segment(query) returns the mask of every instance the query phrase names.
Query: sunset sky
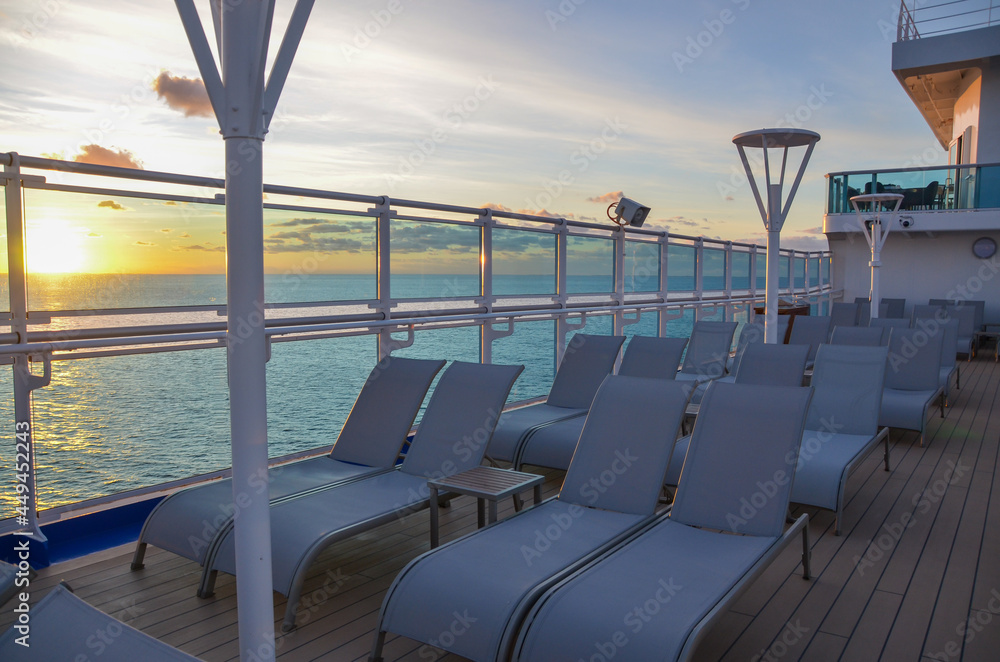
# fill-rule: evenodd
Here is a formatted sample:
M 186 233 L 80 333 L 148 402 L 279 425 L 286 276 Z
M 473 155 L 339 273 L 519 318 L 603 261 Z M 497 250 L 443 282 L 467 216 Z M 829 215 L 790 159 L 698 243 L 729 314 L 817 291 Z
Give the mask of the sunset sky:
M 948 159 L 888 68 L 899 2 L 718 0 L 698 2 L 575 0 L 420 0 L 333 2 L 317 1 L 265 144 L 266 182 L 413 199 L 548 213 L 586 220 L 605 218 L 605 207 L 623 193 L 653 208 L 647 226 L 734 240 L 762 241 L 763 229 L 731 140 L 736 133 L 766 126 L 801 126 L 822 135 L 785 228 L 783 246 L 825 248 L 821 225 L 827 171 L 943 164 Z M 0 58 L 6 65 L 0 80 L 0 150 L 220 177 L 223 145 L 199 84 L 199 74 L 173 3 L 133 0 L 0 0 Z M 199 273 L 222 271 L 225 241 L 222 208 L 109 196 L 81 196 L 27 191 L 29 264 L 38 271 Z M 333 256 L 324 271 L 369 271 L 374 228 L 368 222 L 274 211 L 265 217 L 269 271 L 282 271 L 308 253 Z M 445 256 L 464 252 L 468 236 L 428 235 L 416 227 L 399 230 L 398 264 L 416 263 L 432 248 Z M 515 237 L 511 244 L 512 271 L 531 272 L 541 253 Z M 279 1 L 270 53 L 274 55 L 293 4 Z M 206 21 L 209 3 L 197 2 Z

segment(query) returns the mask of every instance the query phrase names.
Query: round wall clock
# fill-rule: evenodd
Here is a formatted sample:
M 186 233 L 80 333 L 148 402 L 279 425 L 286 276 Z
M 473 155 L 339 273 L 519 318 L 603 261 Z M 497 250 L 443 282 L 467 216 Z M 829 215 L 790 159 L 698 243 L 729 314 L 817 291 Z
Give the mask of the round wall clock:
M 996 241 L 989 237 L 982 237 L 973 242 L 973 252 L 975 256 L 981 259 L 989 259 L 996 253 L 997 247 Z

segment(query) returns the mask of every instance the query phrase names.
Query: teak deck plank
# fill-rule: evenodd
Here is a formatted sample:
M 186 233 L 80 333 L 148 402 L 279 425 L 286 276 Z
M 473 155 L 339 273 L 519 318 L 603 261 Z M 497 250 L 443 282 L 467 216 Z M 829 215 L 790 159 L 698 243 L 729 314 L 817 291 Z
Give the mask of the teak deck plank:
M 996 659 L 1000 644 L 1000 485 L 1000 367 L 985 355 L 962 365 L 962 389 L 954 390 L 945 420 L 934 412 L 928 422 L 926 447 L 919 448 L 917 433 L 893 431 L 891 439 L 892 472 L 883 471 L 880 448 L 862 461 L 849 479 L 843 536 L 835 536 L 832 512 L 793 508 L 810 515 L 813 580 L 802 580 L 798 545 L 791 545 L 717 624 L 697 653 L 697 660 L 841 660 L 960 660 L 976 662 Z M 213 599 L 197 599 L 195 592 L 201 570 L 196 564 L 151 546 L 143 571 L 129 570 L 134 545 L 128 544 L 42 569 L 31 583 L 31 601 L 36 601 L 61 581 L 67 581 L 86 601 L 142 630 L 208 662 L 238 660 L 235 578 L 220 574 Z M 374 628 L 385 591 L 404 564 L 429 548 L 428 515 L 424 510 L 330 547 L 308 572 L 299 609 L 299 627 L 288 634 L 279 633 L 286 600 L 275 593 L 274 612 L 279 660 L 366 660 Z M 440 514 L 442 542 L 467 534 L 476 529 L 476 501 L 469 497 L 457 497 Z M 384 658 L 412 662 L 431 659 L 453 662 L 461 659 L 405 638 L 388 635 Z M 543 492 L 546 498 L 556 495 L 563 472 L 527 467 L 546 476 Z M 499 503 L 500 518 L 514 514 L 510 498 Z M 7 607 L 0 614 L 0 627 L 8 627 L 14 615 Z M 862 569 L 858 565 L 868 550 L 877 550 Z

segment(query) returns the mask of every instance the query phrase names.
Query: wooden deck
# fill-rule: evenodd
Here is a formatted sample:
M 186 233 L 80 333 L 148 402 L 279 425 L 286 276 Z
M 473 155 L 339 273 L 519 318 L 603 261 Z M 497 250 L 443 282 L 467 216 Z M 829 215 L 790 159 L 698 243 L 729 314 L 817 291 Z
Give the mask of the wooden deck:
M 915 432 L 892 434 L 892 472 L 883 472 L 877 451 L 865 461 L 850 480 L 844 535 L 834 536 L 832 513 L 817 512 L 810 523 L 814 579 L 802 580 L 796 544 L 756 582 L 715 629 L 698 655 L 703 660 L 995 660 L 1000 659 L 1000 479 L 997 471 L 1000 440 L 1000 368 L 987 353 L 962 366 L 962 384 L 945 419 L 930 420 L 927 447 L 919 448 Z M 33 600 L 64 579 L 88 602 L 155 637 L 208 661 L 237 660 L 235 579 L 222 575 L 214 599 L 195 598 L 200 567 L 173 555 L 150 547 L 144 571 L 129 572 L 132 545 L 112 549 L 42 570 L 31 585 Z M 428 548 L 428 515 L 426 510 L 334 547 L 314 567 L 305 588 L 298 630 L 277 639 L 280 660 L 361 660 L 366 658 L 384 591 L 405 563 Z M 475 501 L 464 496 L 441 512 L 442 541 L 473 531 L 476 524 Z M 397 636 L 386 643 L 386 660 L 459 659 Z M 550 471 L 544 488 L 547 495 L 556 492 L 562 473 Z M 285 599 L 275 594 L 275 623 L 280 624 Z M 0 626 L 7 628 L 13 614 L 6 608 L 0 616 Z M 501 518 L 511 512 L 509 502 L 501 510 Z

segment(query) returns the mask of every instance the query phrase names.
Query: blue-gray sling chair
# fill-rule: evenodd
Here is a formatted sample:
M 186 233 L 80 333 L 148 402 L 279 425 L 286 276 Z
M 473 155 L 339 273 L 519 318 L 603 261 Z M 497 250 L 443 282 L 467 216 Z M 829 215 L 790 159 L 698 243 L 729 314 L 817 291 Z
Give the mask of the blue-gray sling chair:
M 802 386 L 804 374 L 809 349 L 808 345 L 755 344 L 748 347 L 740 363 L 737 374 L 716 380 L 722 383 L 735 383 L 749 385 L 774 386 Z M 666 476 L 665 485 L 674 486 L 678 484 L 684 459 L 691 436 L 687 435 L 677 441 Z
M 367 379 L 330 454 L 272 468 L 260 481 L 261 490 L 267 486 L 272 503 L 305 492 L 392 470 L 429 387 L 446 361 L 412 359 L 389 357 L 378 364 Z M 227 478 L 179 491 L 163 499 L 149 515 L 140 534 L 131 567 L 135 570 L 142 569 L 146 546 L 151 544 L 203 565 L 225 531 L 231 529 L 235 510 L 232 482 Z
M 371 659 L 380 661 L 386 633 L 391 632 L 438 646 L 476 661 L 505 660 L 522 617 L 543 590 L 597 554 L 624 539 L 653 520 L 662 479 L 687 401 L 689 385 L 661 379 L 609 376 L 599 390 L 558 496 L 416 558 L 399 573 L 384 598 Z M 439 635 L 448 631 L 456 613 L 467 612 L 476 619 L 462 635 L 449 642 Z
M 694 382 L 696 386 L 691 398 L 693 404 L 699 404 L 709 382 L 725 376 L 733 339 L 738 322 L 698 321 L 694 324 L 680 372 L 676 375 L 675 380 Z
M 958 304 L 950 304 L 946 305 L 935 303 L 943 300 L 933 299 L 927 308 L 923 307 L 915 307 L 915 316 L 926 317 L 930 306 L 944 309 L 944 314 L 950 319 L 955 319 L 959 321 L 958 336 L 956 343 L 956 354 L 965 356 L 971 359 L 975 352 L 974 342 L 975 332 L 980 328 L 976 326 L 977 308 L 965 302 Z
M 515 469 L 519 469 L 524 465 L 540 466 L 564 470 L 568 467 L 587 418 L 579 417 L 558 422 L 540 429 L 523 444 L 513 463 Z M 618 373 L 623 376 L 655 378 L 674 380 L 687 339 L 634 336 L 628 343 Z
M 951 348 L 956 346 L 958 341 L 960 325 L 960 320 L 949 315 L 948 311 L 944 306 L 934 305 L 918 305 L 913 308 L 912 319 L 912 327 L 920 329 L 928 333 L 943 333 L 943 338 L 941 362 L 939 377 L 942 388 L 945 406 L 949 406 L 949 400 L 952 377 L 955 376 L 956 388 L 960 388 L 960 369 L 955 353 Z
M 887 346 L 891 327 L 850 326 L 835 326 L 831 335 L 830 344 L 858 346 Z
M 830 308 L 830 316 L 832 319 L 832 326 L 846 326 L 850 327 L 857 326 L 860 315 L 860 307 L 858 303 L 840 302 L 833 302 Z
M 74 595 L 63 585 L 59 585 L 30 609 L 29 648 L 17 642 L 24 634 L 14 625 L 0 637 L 0 660 L 7 662 L 195 662 L 199 659 L 186 654 L 105 614 Z
M 320 553 L 336 542 L 430 506 L 427 480 L 457 474 L 481 465 L 485 449 L 510 390 L 524 367 L 454 362 L 444 372 L 435 389 L 404 460 L 397 470 L 382 473 L 325 490 L 315 491 L 271 506 L 272 565 L 274 589 L 288 597 L 283 626 L 285 632 L 294 628 L 296 612 L 306 572 Z M 206 559 L 203 587 L 205 595 L 212 593 L 217 571 L 236 574 L 234 538 L 230 530 L 222 536 L 215 555 Z
M 791 497 L 794 502 L 834 511 L 836 515 L 835 533 L 839 536 L 842 530 L 846 483 L 853 468 L 880 442 L 884 443 L 884 467 L 889 472 L 888 428 L 879 431 L 878 422 L 887 363 L 888 348 L 883 346 L 854 346 L 829 344 L 819 347 L 811 384 L 814 391 L 805 426 Z
M 811 391 L 809 387 L 774 387 L 719 383 L 708 388 L 694 432 L 672 509 L 650 527 L 545 592 L 534 605 L 521 626 L 511 660 L 538 662 L 612 659 L 616 662 L 692 659 L 711 627 L 779 554 L 801 535 L 803 576 L 809 578 L 808 516 L 803 514 L 784 532 L 793 467 L 787 463 L 798 451 Z
M 893 330 L 898 329 L 906 329 L 910 328 L 910 320 L 903 318 L 896 318 L 880 317 L 869 320 L 869 327 L 875 327 L 888 328 Z
M 794 318 L 789 336 L 789 344 L 809 345 L 806 368 L 811 368 L 813 364 L 817 350 L 820 344 L 828 343 L 833 324 L 831 316 L 799 316 Z
M 491 461 L 513 462 L 522 444 L 539 429 L 556 422 L 578 417 L 585 417 L 596 393 L 604 378 L 612 373 L 625 336 L 600 336 L 576 333 L 568 344 L 546 402 L 528 406 L 503 413 L 498 423 L 487 452 L 487 458 Z
M 905 310 L 906 298 L 890 298 L 882 297 L 880 301 L 880 315 L 882 311 L 881 305 L 886 307 L 884 316 L 888 318 L 905 318 Z
M 928 411 L 934 401 L 941 396 L 940 371 L 943 333 L 929 334 L 920 329 L 901 329 L 893 329 L 889 344 L 888 365 L 882 398 L 879 425 L 893 428 L 913 430 L 920 432 L 920 446 L 924 445 L 926 423 Z M 944 417 L 943 398 L 940 405 L 940 416 Z
M 973 329 L 975 331 L 983 330 L 984 317 L 985 313 L 985 300 L 965 300 L 929 299 L 928 303 L 931 305 L 942 306 L 968 306 L 972 308 L 974 312 L 973 316 L 974 320 Z

